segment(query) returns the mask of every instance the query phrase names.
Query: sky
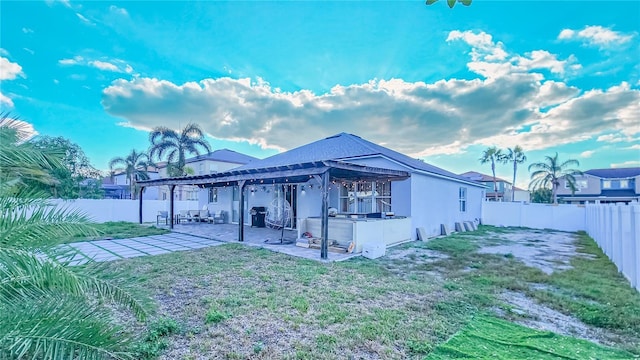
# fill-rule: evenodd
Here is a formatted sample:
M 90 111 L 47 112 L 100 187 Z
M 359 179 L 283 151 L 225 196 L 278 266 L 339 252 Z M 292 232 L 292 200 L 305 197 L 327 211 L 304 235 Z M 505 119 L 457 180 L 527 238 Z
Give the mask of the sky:
M 109 159 L 148 148 L 148 132 L 156 125 L 179 129 L 192 121 L 202 126 L 213 149 L 227 148 L 261 158 L 342 132 L 348 132 L 456 173 L 472 170 L 490 174 L 490 166 L 478 162 L 483 150 L 492 145 L 504 149 L 518 145 L 524 148 L 528 161 L 520 167 L 517 185 L 528 186 L 527 166 L 557 152 L 561 159 L 579 159 L 581 169 L 640 166 L 640 1 L 474 1 L 471 6 L 448 7 L 444 1 L 428 6 L 422 1 L 331 2 L 297 1 L 226 2 L 112 1 L 61 1 L 0 1 L 0 107 L 28 124 L 40 135 L 62 136 L 81 146 L 96 168 L 107 171 Z M 497 176 L 511 180 L 512 166 L 498 164 Z

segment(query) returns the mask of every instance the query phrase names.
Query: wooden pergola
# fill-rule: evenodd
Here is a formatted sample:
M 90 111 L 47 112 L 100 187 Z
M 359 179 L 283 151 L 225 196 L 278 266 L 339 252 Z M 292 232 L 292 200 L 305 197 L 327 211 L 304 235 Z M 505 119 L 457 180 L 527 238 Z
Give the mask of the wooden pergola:
M 173 229 L 174 209 L 174 190 L 177 185 L 193 185 L 207 188 L 229 186 L 238 186 L 240 197 L 238 240 L 244 241 L 244 190 L 246 186 L 257 185 L 305 183 L 311 179 L 315 179 L 321 187 L 322 193 L 321 236 L 321 259 L 327 259 L 328 253 L 328 210 L 329 184 L 333 181 L 374 181 L 385 180 L 392 181 L 403 180 L 410 177 L 409 172 L 360 165 L 330 160 L 326 160 L 272 167 L 249 169 L 241 169 L 205 175 L 178 177 L 139 181 L 140 188 L 139 205 L 139 222 L 142 223 L 142 209 L 143 203 L 142 192 L 146 186 L 169 186 L 169 192 L 171 227 Z

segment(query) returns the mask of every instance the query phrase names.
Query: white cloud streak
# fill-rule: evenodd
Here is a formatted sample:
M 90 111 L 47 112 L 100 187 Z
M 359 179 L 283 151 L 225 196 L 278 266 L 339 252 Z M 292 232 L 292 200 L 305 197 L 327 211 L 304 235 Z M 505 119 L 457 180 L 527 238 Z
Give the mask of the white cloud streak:
M 595 47 L 602 49 L 618 46 L 629 42 L 634 36 L 634 34 L 625 34 L 600 26 L 586 26 L 583 30 L 563 29 L 558 36 L 558 40 L 567 40 L 582 41 L 584 45 Z

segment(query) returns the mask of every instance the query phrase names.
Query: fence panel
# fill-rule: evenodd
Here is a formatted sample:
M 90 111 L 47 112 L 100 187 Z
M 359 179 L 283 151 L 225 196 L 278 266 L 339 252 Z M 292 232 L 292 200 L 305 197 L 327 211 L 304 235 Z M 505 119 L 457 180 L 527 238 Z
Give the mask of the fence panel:
M 596 242 L 606 255 L 612 260 L 619 270 L 629 281 L 633 287 L 640 291 L 640 205 L 587 205 L 587 217 L 588 221 L 587 232 Z
M 139 218 L 138 200 L 114 199 L 87 199 L 67 200 L 53 199 L 53 203 L 65 208 L 78 210 L 85 214 L 92 220 L 99 223 L 114 221 L 138 222 Z M 143 200 L 143 222 L 156 222 L 158 211 L 169 211 L 169 200 Z M 199 208 L 198 201 L 174 201 L 174 210 L 176 213 L 180 210 L 195 210 Z

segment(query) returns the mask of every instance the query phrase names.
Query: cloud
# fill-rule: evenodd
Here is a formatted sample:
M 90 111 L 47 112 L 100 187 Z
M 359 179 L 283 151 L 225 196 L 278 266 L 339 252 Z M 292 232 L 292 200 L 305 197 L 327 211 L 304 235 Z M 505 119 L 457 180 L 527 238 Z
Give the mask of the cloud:
M 592 150 L 587 150 L 589 151 L 585 151 L 580 154 L 580 157 L 585 158 L 589 158 L 596 152 Z
M 123 16 L 128 17 L 129 15 L 126 9 L 118 7 L 114 5 L 111 5 L 109 8 L 110 12 L 115 14 Z
M 31 54 L 32 55 L 36 54 L 35 53 L 33 50 L 25 47 L 24 46 L 23 50 Z
M 96 24 L 81 14 L 80 13 L 76 13 L 77 17 L 84 23 L 88 25 L 94 25 Z
M 630 160 L 632 161 L 627 161 L 620 163 L 612 163 L 610 164 L 611 168 L 619 168 L 632 167 L 636 167 L 640 166 L 640 161 L 638 160 Z
M 99 69 L 102 70 L 112 71 L 116 72 L 120 71 L 117 66 L 114 65 L 108 62 L 101 61 L 97 60 L 93 61 L 88 62 L 89 65 Z
M 536 50 L 520 55 L 515 54 L 511 55 L 505 50 L 505 45 L 501 42 L 494 42 L 492 36 L 484 32 L 476 33 L 472 31 L 462 31 L 455 30 L 450 32 L 446 40 L 447 42 L 451 42 L 460 40 L 471 46 L 471 60 L 467 65 L 469 70 L 482 76 L 488 78 L 494 78 L 516 73 L 529 73 L 533 70 L 544 70 L 549 71 L 555 74 L 562 75 L 569 71 L 575 72 L 581 68 L 581 65 L 577 63 L 575 56 L 571 56 L 564 60 L 558 59 L 556 55 L 544 50 Z
M 9 108 L 13 108 L 14 106 L 14 104 L 12 100 L 11 99 L 0 92 L 0 105 L 5 104 L 5 106 Z
M 72 8 L 70 1 L 71 0 L 45 0 L 45 2 L 48 6 L 52 6 L 57 3 L 63 4 L 65 6 L 69 8 Z
M 6 57 L 10 56 L 10 54 L 6 49 L 2 48 L 0 48 L 0 56 L 4 56 Z
M 630 150 L 640 150 L 640 144 L 636 144 L 625 148 L 623 149 Z
M 33 30 L 29 28 L 23 27 L 22 30 L 23 33 L 27 34 L 34 33 L 34 30 Z
M 86 66 L 96 68 L 100 70 L 107 71 L 125 73 L 129 74 L 133 73 L 133 68 L 123 60 L 117 59 L 90 60 L 78 55 L 72 58 L 62 59 L 58 61 L 59 64 L 65 66 L 71 66 L 75 65 L 82 66 Z
M 539 49 L 522 55 L 509 53 L 487 33 L 451 32 L 448 41 L 463 40 L 478 47 L 472 49 L 468 65 L 491 58 L 491 63 L 505 68 L 482 78 L 441 80 L 431 83 L 405 81 L 401 79 L 373 80 L 363 84 L 337 85 L 325 93 L 317 94 L 306 89 L 286 93 L 262 79 L 235 79 L 226 77 L 179 84 L 162 79 L 138 77 L 114 80 L 103 92 L 102 105 L 108 113 L 123 119 L 122 125 L 146 131 L 160 125 L 176 128 L 187 120 L 199 123 L 213 137 L 230 140 L 245 141 L 268 148 L 289 149 L 340 132 L 350 132 L 415 157 L 461 153 L 471 145 L 510 147 L 520 145 L 528 152 L 596 138 L 603 142 L 607 134 L 617 134 L 624 138 L 640 133 L 640 91 L 624 83 L 604 89 L 582 90 L 557 80 L 545 79 L 570 63 L 570 59 L 560 60 L 548 52 Z M 541 68 L 549 70 L 546 74 L 538 73 Z
M 600 26 L 587 26 L 581 30 L 563 29 L 558 36 L 558 40 L 570 40 L 581 41 L 588 46 L 598 47 L 601 49 L 610 48 L 628 43 L 634 36 L 634 34 L 625 34 Z
M 22 70 L 22 67 L 17 63 L 12 62 L 4 57 L 0 57 L 0 80 L 12 80 L 19 76 L 25 76 Z

